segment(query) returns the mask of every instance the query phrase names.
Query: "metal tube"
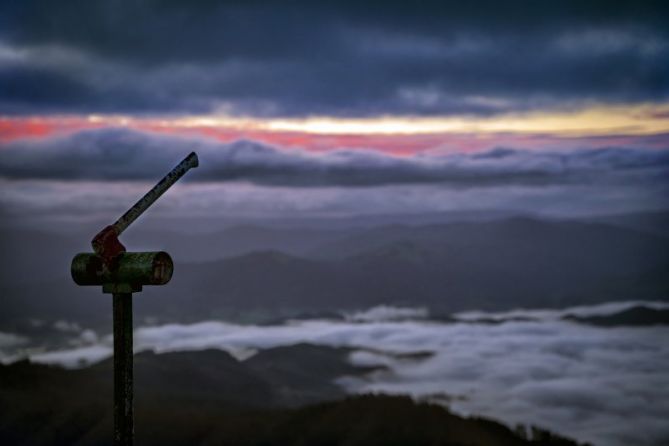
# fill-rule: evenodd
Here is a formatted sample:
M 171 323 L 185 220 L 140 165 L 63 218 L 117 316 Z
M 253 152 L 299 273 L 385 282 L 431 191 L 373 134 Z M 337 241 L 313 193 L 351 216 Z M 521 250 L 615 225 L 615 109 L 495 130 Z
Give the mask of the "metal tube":
M 177 181 L 191 168 L 197 167 L 199 163 L 197 156 L 193 151 L 173 169 L 166 175 L 148 192 L 112 225 L 116 230 L 116 235 L 119 235 L 135 220 L 154 202 L 168 189 Z
M 132 293 L 113 293 L 113 330 L 114 354 L 114 446 L 132 446 L 134 437 L 133 414 L 133 333 L 132 310 Z

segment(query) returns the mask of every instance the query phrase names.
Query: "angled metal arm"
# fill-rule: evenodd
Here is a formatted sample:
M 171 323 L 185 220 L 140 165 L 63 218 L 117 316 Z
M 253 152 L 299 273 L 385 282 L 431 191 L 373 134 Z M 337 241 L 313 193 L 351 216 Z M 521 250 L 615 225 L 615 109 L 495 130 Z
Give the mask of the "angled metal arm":
M 166 175 L 149 191 L 116 221 L 112 226 L 115 227 L 117 235 L 119 235 L 144 212 L 166 191 L 175 183 L 190 169 L 199 166 L 199 161 L 197 156 L 193 151 Z
M 110 264 L 120 253 L 125 252 L 125 248 L 118 239 L 122 232 L 144 212 L 164 193 L 190 169 L 199 166 L 199 161 L 197 156 L 193 151 L 165 176 L 148 192 L 113 224 L 106 227 L 95 236 L 92 241 L 92 245 L 94 252 L 102 258 L 105 264 Z

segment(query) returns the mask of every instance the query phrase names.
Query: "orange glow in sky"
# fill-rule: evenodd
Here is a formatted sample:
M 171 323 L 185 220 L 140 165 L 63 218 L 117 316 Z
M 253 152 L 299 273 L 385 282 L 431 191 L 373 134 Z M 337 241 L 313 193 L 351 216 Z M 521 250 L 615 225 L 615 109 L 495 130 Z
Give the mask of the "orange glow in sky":
M 324 117 L 294 118 L 244 118 L 212 115 L 200 116 L 146 117 L 111 115 L 0 117 L 0 143 L 25 138 L 40 138 L 62 135 L 82 130 L 110 127 L 119 127 L 178 136 L 199 136 L 227 142 L 244 138 L 284 147 L 299 147 L 314 151 L 323 151 L 342 148 L 369 148 L 399 155 L 411 154 L 427 150 L 460 151 L 475 151 L 497 146 L 510 146 L 520 148 L 559 147 L 568 143 L 582 147 L 633 144 L 654 147 L 666 147 L 669 140 L 669 105 L 656 105 L 643 104 L 635 106 L 615 107 L 594 107 L 572 111 L 518 113 L 485 117 L 462 116 L 456 117 L 415 117 L 387 116 L 371 118 L 346 118 Z

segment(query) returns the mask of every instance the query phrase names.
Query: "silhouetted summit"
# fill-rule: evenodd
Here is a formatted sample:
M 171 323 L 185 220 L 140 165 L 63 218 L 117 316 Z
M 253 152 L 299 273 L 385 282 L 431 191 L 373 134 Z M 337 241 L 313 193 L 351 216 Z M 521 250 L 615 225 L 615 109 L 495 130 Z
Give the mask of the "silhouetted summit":
M 241 363 L 225 352 L 213 350 L 159 354 L 142 353 L 135 356 L 136 384 L 136 435 L 138 445 L 195 445 L 224 444 L 247 445 L 424 445 L 519 446 L 533 444 L 571 446 L 577 443 L 535 428 L 528 434 L 536 441 L 528 441 L 526 429 L 514 431 L 496 422 L 479 418 L 464 418 L 452 414 L 442 407 L 415 403 L 406 397 L 374 396 L 346 397 L 331 380 L 340 375 L 366 373 L 368 369 L 353 367 L 346 360 L 347 350 L 302 344 L 263 351 Z M 0 444 L 17 445 L 111 445 L 111 362 L 107 361 L 77 371 L 21 362 L 0 368 Z M 317 405 L 303 406 L 303 404 L 330 400 Z

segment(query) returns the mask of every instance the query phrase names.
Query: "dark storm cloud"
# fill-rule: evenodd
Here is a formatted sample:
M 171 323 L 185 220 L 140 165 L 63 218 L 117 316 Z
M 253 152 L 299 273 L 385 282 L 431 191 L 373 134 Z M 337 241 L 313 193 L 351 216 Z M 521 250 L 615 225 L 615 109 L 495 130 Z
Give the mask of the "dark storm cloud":
M 405 2 L 275 2 L 157 2 L 80 1 L 65 2 L 5 2 L 0 8 L 0 63 L 4 83 L 13 88 L 0 89 L 0 113 L 28 113 L 35 110 L 109 112 L 204 112 L 218 109 L 256 115 L 332 114 L 337 115 L 469 113 L 483 114 L 540 107 L 562 107 L 594 100 L 616 102 L 665 100 L 669 94 L 669 14 L 662 2 L 510 2 L 501 7 L 495 2 L 425 2 L 410 6 Z M 43 56 L 66 48 L 80 59 L 74 66 L 67 60 L 44 60 Z M 61 92 L 34 94 L 31 85 L 38 90 L 63 83 L 68 88 Z M 25 70 L 36 70 L 40 75 L 23 81 Z
M 504 185 L 530 185 L 537 186 L 575 184 L 642 182 L 665 183 L 669 172 L 669 151 L 616 148 L 562 152 L 534 152 L 501 148 L 478 154 L 420 155 L 408 157 L 396 157 L 372 150 L 340 150 L 318 155 L 301 150 L 280 148 L 245 140 L 228 143 L 220 143 L 212 140 L 164 136 L 121 129 L 100 129 L 80 132 L 67 136 L 41 140 L 22 140 L 7 144 L 0 150 L 0 176 L 11 179 L 106 180 L 154 180 L 191 150 L 198 152 L 202 166 L 190 179 L 198 181 L 239 181 L 268 186 L 313 187 L 341 186 L 346 187 L 367 187 L 408 184 L 442 184 L 454 187 L 480 187 Z

